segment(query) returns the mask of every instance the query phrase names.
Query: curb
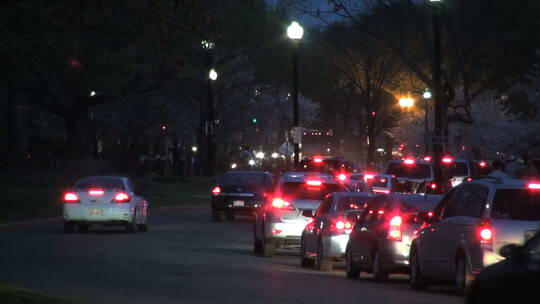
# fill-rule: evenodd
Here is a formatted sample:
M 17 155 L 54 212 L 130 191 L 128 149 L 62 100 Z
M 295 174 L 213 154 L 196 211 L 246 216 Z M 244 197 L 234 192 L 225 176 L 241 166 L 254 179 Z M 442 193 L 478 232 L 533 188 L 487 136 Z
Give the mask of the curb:
M 0 223 L 0 232 L 9 231 L 14 231 L 21 230 L 26 228 L 39 226 L 51 224 L 59 223 L 63 221 L 63 217 L 50 217 L 46 218 L 42 218 L 22 221 L 18 221 L 6 223 Z M 150 212 L 158 214 L 164 214 L 172 212 L 188 211 L 205 210 L 210 208 L 206 205 L 193 205 L 191 206 L 180 206 L 162 207 L 150 208 Z

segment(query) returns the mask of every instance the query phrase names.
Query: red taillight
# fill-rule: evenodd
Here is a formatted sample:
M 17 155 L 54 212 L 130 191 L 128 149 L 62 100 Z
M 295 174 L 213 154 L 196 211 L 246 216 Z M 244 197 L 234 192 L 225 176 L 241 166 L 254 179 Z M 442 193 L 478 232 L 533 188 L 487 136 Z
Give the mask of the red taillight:
M 91 189 L 88 191 L 89 195 L 94 196 L 102 196 L 104 193 L 104 191 L 99 189 Z
M 377 212 L 379 215 L 383 215 L 384 214 L 384 210 L 380 210 Z
M 313 180 L 310 180 L 306 181 L 306 183 L 308 186 L 320 187 L 322 184 L 322 182 L 320 181 Z
M 431 156 L 426 156 L 422 159 L 424 159 L 424 161 L 431 161 L 432 160 Z
M 79 197 L 75 193 L 71 192 L 67 192 L 69 193 L 65 193 L 64 197 L 64 201 L 70 203 L 77 202 L 79 201 Z
M 318 163 L 319 164 L 323 162 L 323 159 L 321 158 L 317 158 L 313 159 L 314 164 L 315 163 Z
M 436 190 L 437 188 L 437 184 L 435 183 L 429 183 L 429 187 L 433 190 Z
M 453 158 L 448 156 L 446 156 L 442 158 L 442 162 L 446 164 L 454 163 L 453 162 Z
M 487 166 L 487 163 L 485 161 L 481 161 L 479 164 L 479 166 L 483 168 Z
M 341 173 L 341 174 L 338 175 L 337 178 L 339 181 L 345 181 L 347 178 L 346 174 Z
M 427 213 L 428 217 L 433 217 L 434 213 L 431 211 Z
M 486 242 L 488 242 L 492 240 L 492 232 L 490 228 L 484 228 L 480 230 L 480 233 L 481 241 Z
M 529 189 L 538 190 L 540 189 L 540 183 L 529 183 L 527 186 Z
M 413 159 L 405 159 L 404 158 L 403 163 L 407 165 L 411 165 L 415 164 L 415 160 Z
M 374 178 L 374 176 L 375 175 L 366 173 L 364 176 L 364 180 L 367 181 Z
M 284 199 L 278 198 L 274 198 L 272 202 L 272 207 L 280 209 L 291 208 L 291 206 L 289 202 L 282 200 Z
M 218 186 L 217 186 L 212 189 L 212 193 L 215 195 L 217 195 L 221 193 L 221 188 Z
M 350 233 L 350 231 L 352 228 L 352 223 L 345 221 L 340 221 L 342 220 L 335 222 L 334 226 L 337 230 L 341 232 Z
M 380 181 L 381 183 L 385 183 L 388 181 L 384 178 L 381 178 Z
M 281 234 L 282 230 L 278 229 L 273 229 L 272 232 L 272 234 Z
M 391 240 L 401 241 L 402 237 L 402 233 L 401 228 L 402 224 L 402 220 L 401 216 L 395 216 L 390 220 L 389 225 L 388 234 L 387 238 Z
M 389 194 L 390 192 L 390 190 L 389 190 L 373 189 L 373 192 L 376 193 L 380 193 Z
M 130 201 L 130 197 L 127 193 L 123 192 L 120 192 L 115 195 L 114 200 L 116 202 L 128 202 Z

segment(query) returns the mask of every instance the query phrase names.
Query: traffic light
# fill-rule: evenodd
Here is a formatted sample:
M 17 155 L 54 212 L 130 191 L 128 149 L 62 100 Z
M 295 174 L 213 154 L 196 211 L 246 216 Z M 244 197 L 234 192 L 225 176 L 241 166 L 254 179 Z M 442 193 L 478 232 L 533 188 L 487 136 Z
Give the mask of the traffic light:
M 256 124 L 257 122 L 257 118 L 252 118 L 252 123 Z

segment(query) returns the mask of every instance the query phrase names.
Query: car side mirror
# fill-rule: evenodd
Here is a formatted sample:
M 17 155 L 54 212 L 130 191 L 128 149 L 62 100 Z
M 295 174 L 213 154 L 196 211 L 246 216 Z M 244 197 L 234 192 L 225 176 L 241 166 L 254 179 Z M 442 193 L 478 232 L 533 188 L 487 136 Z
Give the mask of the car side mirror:
M 518 245 L 514 244 L 509 244 L 504 246 L 500 249 L 499 254 L 505 258 L 509 259 L 514 258 L 516 258 L 520 256 L 522 252 L 522 247 Z
M 418 212 L 414 220 L 417 223 L 424 223 L 424 222 L 428 223 L 432 223 L 436 222 L 436 218 L 435 217 L 434 212 L 430 211 L 428 212 Z
M 348 213 L 346 216 L 346 220 L 353 223 L 359 221 L 360 217 L 361 217 L 361 213 L 355 212 L 353 213 Z
M 302 216 L 312 218 L 314 217 L 313 211 L 308 209 L 304 209 L 306 210 L 302 210 L 302 213 L 301 211 Z

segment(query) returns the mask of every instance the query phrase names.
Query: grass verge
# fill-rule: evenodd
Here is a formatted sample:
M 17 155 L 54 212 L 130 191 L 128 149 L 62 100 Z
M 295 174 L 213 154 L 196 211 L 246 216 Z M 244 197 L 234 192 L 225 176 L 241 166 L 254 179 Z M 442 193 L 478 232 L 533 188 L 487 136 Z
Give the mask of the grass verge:
M 10 284 L 0 283 L 0 303 L 5 304 L 25 304 L 29 303 L 36 304 L 82 304 L 83 302 L 56 297 L 37 292 L 27 289 L 11 285 Z

